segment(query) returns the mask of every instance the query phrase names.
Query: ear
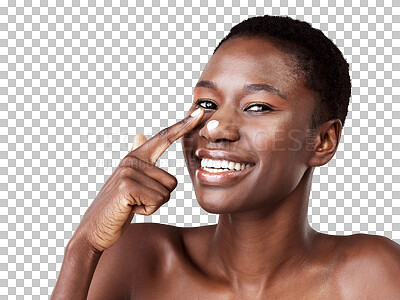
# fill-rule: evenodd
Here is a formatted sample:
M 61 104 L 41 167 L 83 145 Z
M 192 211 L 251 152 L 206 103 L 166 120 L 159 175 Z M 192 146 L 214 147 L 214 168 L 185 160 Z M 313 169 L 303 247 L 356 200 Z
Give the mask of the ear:
M 342 124 L 340 119 L 332 119 L 322 124 L 317 127 L 316 132 L 314 143 L 314 148 L 311 157 L 309 161 L 309 166 L 313 167 L 320 166 L 324 165 L 330 161 L 336 152 L 338 147 L 341 136 L 342 128 Z

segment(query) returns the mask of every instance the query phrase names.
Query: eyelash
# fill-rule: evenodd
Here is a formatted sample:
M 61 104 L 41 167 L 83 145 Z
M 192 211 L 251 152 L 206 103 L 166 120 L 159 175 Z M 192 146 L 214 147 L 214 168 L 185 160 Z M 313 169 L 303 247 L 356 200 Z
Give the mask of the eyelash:
M 274 111 L 271 107 L 266 104 L 256 103 L 252 104 L 251 104 L 245 109 L 248 109 L 252 107 L 259 106 L 264 108 L 268 111 Z M 208 108 L 201 105 L 199 104 L 202 103 L 211 103 L 215 105 L 216 107 L 216 104 L 209 100 L 201 99 L 195 102 L 196 105 L 205 108 L 207 111 L 207 109 L 211 109 L 213 108 Z M 252 111 L 255 112 L 260 112 L 260 110 L 256 110 L 258 111 Z M 262 109 L 261 111 L 263 111 Z

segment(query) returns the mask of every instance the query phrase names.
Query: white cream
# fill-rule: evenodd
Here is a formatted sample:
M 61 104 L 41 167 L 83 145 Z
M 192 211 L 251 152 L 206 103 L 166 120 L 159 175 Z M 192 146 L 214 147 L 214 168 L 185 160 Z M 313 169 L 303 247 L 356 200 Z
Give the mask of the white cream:
M 212 131 L 213 130 L 219 125 L 219 121 L 216 120 L 212 120 L 207 123 L 207 127 L 208 131 Z

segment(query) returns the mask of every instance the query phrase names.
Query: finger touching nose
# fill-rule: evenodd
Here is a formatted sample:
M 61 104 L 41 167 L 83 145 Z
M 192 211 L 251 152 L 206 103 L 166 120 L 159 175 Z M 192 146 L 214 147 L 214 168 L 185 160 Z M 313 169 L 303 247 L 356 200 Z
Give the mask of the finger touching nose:
M 154 165 L 159 158 L 167 149 L 171 144 L 198 125 L 204 115 L 204 110 L 199 108 L 195 111 L 189 116 L 173 125 L 164 129 L 148 140 L 144 140 L 143 137 L 136 138 L 133 148 L 134 156 L 150 163 Z M 141 144 L 138 148 L 134 148 L 139 144 Z M 140 138 L 140 141 L 136 140 Z

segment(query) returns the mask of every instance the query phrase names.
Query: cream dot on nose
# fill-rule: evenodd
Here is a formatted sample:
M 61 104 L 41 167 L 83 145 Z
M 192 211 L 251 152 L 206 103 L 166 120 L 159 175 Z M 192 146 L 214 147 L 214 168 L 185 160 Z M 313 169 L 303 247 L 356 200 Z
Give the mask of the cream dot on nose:
M 219 121 L 216 120 L 212 120 L 207 123 L 207 127 L 208 131 L 212 131 L 213 130 L 219 125 Z

